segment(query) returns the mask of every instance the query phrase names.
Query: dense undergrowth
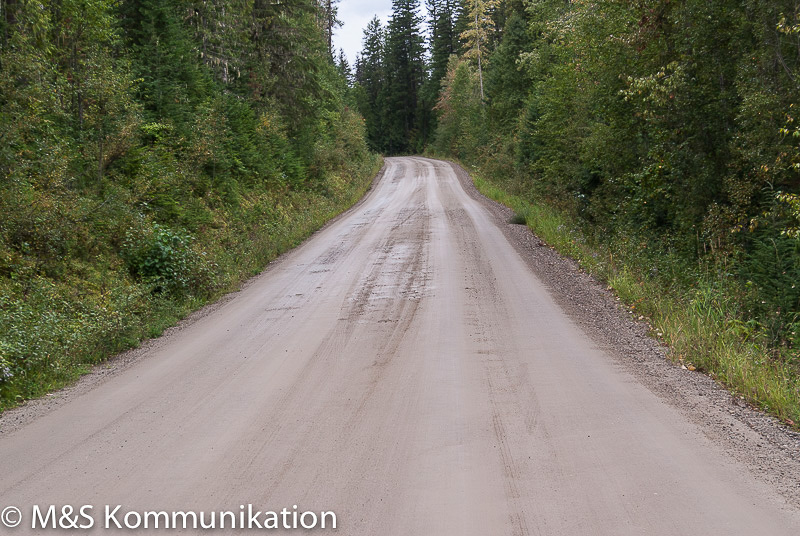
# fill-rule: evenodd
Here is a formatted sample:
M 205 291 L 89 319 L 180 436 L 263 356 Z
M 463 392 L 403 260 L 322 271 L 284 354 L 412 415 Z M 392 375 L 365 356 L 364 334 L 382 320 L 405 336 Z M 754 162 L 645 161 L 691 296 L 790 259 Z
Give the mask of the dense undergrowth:
M 583 223 L 549 204 L 514 193 L 515 186 L 474 166 L 470 172 L 480 193 L 513 209 L 517 222 L 527 224 L 541 239 L 561 253 L 577 260 L 583 269 L 606 282 L 627 306 L 635 319 L 648 321 L 652 334 L 669 346 L 671 357 L 691 370 L 705 371 L 756 406 L 777 416 L 793 426 L 800 422 L 800 367 L 793 349 L 772 345 L 767 330 L 741 305 L 746 302 L 736 281 L 710 264 L 688 265 L 684 259 L 647 251 L 647 244 L 639 241 L 611 241 L 586 232 Z
M 193 233 L 162 225 L 124 206 L 112 206 L 99 213 L 62 214 L 67 208 L 60 205 L 61 233 L 82 235 L 93 254 L 88 258 L 73 257 L 67 247 L 63 257 L 49 261 L 47 268 L 38 267 L 36 259 L 18 254 L 8 268 L 15 271 L 0 284 L 0 352 L 2 367 L 0 410 L 64 385 L 88 370 L 89 365 L 107 358 L 114 353 L 137 345 L 142 338 L 154 337 L 193 310 L 233 289 L 243 280 L 259 272 L 271 259 L 295 246 L 332 217 L 349 207 L 363 195 L 377 170 L 379 160 L 372 159 L 347 172 L 347 178 L 331 174 L 324 182 L 327 192 L 260 191 L 246 193 L 236 206 L 213 212 L 215 226 Z M 115 226 L 103 231 L 122 238 L 117 246 L 90 238 L 96 226 Z
M 384 29 L 376 21 L 367 29 L 358 73 L 358 99 L 372 146 L 391 151 L 400 145 L 385 136 L 383 127 L 395 121 L 393 99 L 400 95 L 408 101 L 405 146 L 459 160 L 479 173 L 484 191 L 516 208 L 518 221 L 525 221 L 544 239 L 610 283 L 638 316 L 646 317 L 686 367 L 706 371 L 754 403 L 793 423 L 800 422 L 800 135 L 797 111 L 800 104 L 800 8 L 795 0 L 429 0 L 428 8 L 430 36 L 423 39 L 420 18 L 403 16 Z M 393 76 L 399 43 L 413 42 L 411 63 L 424 64 L 417 85 L 402 85 Z M 397 14 L 415 12 L 420 0 L 397 0 Z
M 321 2 L 306 0 L 286 4 L 254 2 L 161 2 L 157 0 L 20 2 L 0 1 L 0 346 L 0 410 L 70 382 L 91 365 L 156 334 L 192 310 L 230 290 L 353 203 L 364 193 L 381 160 L 366 149 L 363 119 L 352 109 L 347 81 L 333 63 L 325 40 L 330 21 Z

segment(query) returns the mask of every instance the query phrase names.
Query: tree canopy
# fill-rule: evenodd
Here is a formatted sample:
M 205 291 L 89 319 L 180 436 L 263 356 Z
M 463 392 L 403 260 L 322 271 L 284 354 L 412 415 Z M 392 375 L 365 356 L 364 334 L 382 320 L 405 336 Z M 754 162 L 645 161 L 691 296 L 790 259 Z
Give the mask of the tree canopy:
M 394 2 L 394 16 L 385 34 L 368 29 L 357 82 L 370 97 L 360 101 L 373 148 L 390 153 L 427 150 L 478 165 L 510 191 L 551 204 L 577 219 L 591 237 L 652 260 L 654 273 L 671 272 L 674 284 L 689 287 L 701 271 L 715 273 L 747 323 L 756 320 L 775 345 L 793 348 L 800 344 L 798 317 L 800 313 L 800 204 L 800 113 L 800 12 L 795 0 L 431 0 L 427 2 L 427 38 L 422 51 L 416 2 Z M 672 259 L 673 266 L 659 269 L 663 259 Z
M 329 37 L 336 22 L 336 2 L 316 0 L 273 1 L 269 0 L 0 0 L 0 353 L 0 408 L 73 374 L 75 367 L 131 344 L 202 301 L 211 298 L 263 266 L 270 258 L 354 199 L 376 162 L 366 147 L 364 122 L 351 105 L 355 94 L 341 64 L 335 65 Z

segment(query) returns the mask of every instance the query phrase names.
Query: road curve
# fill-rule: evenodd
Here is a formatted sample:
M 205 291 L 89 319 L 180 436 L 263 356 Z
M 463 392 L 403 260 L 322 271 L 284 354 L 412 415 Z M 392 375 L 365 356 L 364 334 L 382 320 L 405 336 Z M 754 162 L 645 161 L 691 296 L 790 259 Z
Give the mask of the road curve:
M 421 158 L 388 158 L 384 174 L 361 204 L 285 257 L 219 307 L 159 341 L 138 362 L 17 430 L 0 434 L 0 507 L 20 506 L 26 521 L 13 534 L 31 533 L 28 514 L 33 505 L 123 505 L 123 510 L 237 510 L 248 503 L 262 509 L 332 510 L 337 514 L 338 532 L 350 535 L 749 535 L 800 534 L 800 514 L 738 464 L 700 430 L 615 363 L 558 306 L 480 204 L 464 192 L 450 164 Z

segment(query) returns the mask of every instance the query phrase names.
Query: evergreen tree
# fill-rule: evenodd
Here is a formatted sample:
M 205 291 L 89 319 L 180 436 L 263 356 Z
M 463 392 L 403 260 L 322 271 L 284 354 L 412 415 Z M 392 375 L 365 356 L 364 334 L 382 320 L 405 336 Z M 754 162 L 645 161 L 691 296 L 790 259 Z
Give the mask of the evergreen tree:
M 333 43 L 333 35 L 334 29 L 342 25 L 341 21 L 337 18 L 338 8 L 336 4 L 338 4 L 340 0 L 319 0 L 320 4 L 320 13 L 322 25 L 329 52 L 332 60 L 334 56 Z
M 212 92 L 211 78 L 203 68 L 195 48 L 190 30 L 184 25 L 182 8 L 171 3 L 165 3 L 158 0 L 125 0 L 120 6 L 122 26 L 136 60 L 135 66 L 142 81 L 140 86 L 141 96 L 151 120 L 166 120 L 175 124 L 179 129 L 188 128 L 195 107 L 206 99 Z
M 367 131 L 367 140 L 370 147 L 374 150 L 383 152 L 387 150 L 386 132 L 384 128 L 386 81 L 384 64 L 385 32 L 378 17 L 374 17 L 368 24 L 364 31 L 363 44 L 363 49 L 356 66 L 356 80 L 362 91 L 358 99 L 360 112 L 365 119 Z
M 391 153 L 403 153 L 422 150 L 424 142 L 424 134 L 419 105 L 419 93 L 425 79 L 424 44 L 420 26 L 419 0 L 393 0 L 393 18 L 389 21 L 385 53 L 386 75 L 386 121 L 387 151 Z
M 430 35 L 429 41 L 430 55 L 430 84 L 434 96 L 438 96 L 441 85 L 441 81 L 447 73 L 448 63 L 451 55 L 457 52 L 458 45 L 455 27 L 456 11 L 457 4 L 456 0 L 428 0 Z
M 474 5 L 474 0 L 456 0 L 455 20 L 454 24 L 455 38 L 457 44 L 456 48 L 459 55 L 462 55 L 466 50 L 466 42 L 463 36 L 464 32 L 467 31 L 472 19 L 472 9 Z
M 425 126 L 425 142 L 427 143 L 432 134 L 436 129 L 437 118 L 433 109 L 439 97 L 442 80 L 445 77 L 450 56 L 456 53 L 458 45 L 455 29 L 455 16 L 457 5 L 456 0 L 428 0 L 427 4 L 429 28 L 430 33 L 428 39 L 429 53 L 428 76 L 420 93 L 420 106 Z
M 313 118 L 330 97 L 322 81 L 327 70 L 333 66 L 324 31 L 320 31 L 320 21 L 328 20 L 321 11 L 317 0 L 295 0 L 291 2 L 277 2 L 269 0 L 254 0 L 251 40 L 254 51 L 249 67 L 249 82 L 256 98 L 266 101 L 275 100 L 285 115 L 298 119 L 289 125 L 295 133 L 306 127 L 305 118 Z
M 497 8 L 497 0 L 467 0 L 469 4 L 467 26 L 460 36 L 464 44 L 464 57 L 473 61 L 477 67 L 481 98 L 484 98 L 483 64 L 489 51 L 489 46 L 495 30 L 494 14 Z
M 523 54 L 528 53 L 531 46 L 525 20 L 522 15 L 514 11 L 508 18 L 503 33 L 501 42 L 492 54 L 486 72 L 486 86 L 490 107 L 490 116 L 497 126 L 503 131 L 507 132 L 514 124 L 524 103 L 531 85 L 531 81 L 527 71 L 519 64 Z
M 376 159 L 367 151 L 362 120 L 348 105 L 347 66 L 341 61 L 338 70 L 328 50 L 334 0 L 64 0 L 50 1 L 0 0 L 0 359 L 0 408 L 8 407 L 72 376 L 77 368 L 113 354 L 163 323 L 165 311 L 186 311 L 261 268 L 275 254 L 326 217 L 344 208 L 372 173 Z
M 345 82 L 349 86 L 352 82 L 353 75 L 351 69 L 351 68 L 343 49 L 340 48 L 338 56 L 336 62 L 336 66 L 339 73 Z
M 229 84 L 239 79 L 245 67 L 249 51 L 246 46 L 249 35 L 253 4 L 253 0 L 193 0 L 182 8 L 183 18 L 191 21 L 194 31 L 194 39 L 199 45 L 200 56 L 204 64 L 215 74 L 217 79 L 225 84 Z

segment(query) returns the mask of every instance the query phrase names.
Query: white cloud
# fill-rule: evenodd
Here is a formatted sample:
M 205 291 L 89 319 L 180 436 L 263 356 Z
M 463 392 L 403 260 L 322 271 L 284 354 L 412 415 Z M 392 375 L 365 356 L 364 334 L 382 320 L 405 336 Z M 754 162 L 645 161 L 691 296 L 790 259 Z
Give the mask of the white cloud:
M 371 19 L 377 15 L 385 27 L 392 13 L 392 0 L 341 0 L 338 4 L 338 18 L 343 22 L 343 26 L 334 31 L 334 47 L 337 55 L 340 48 L 344 50 L 349 62 L 353 67 L 356 55 L 362 50 L 363 31 Z

